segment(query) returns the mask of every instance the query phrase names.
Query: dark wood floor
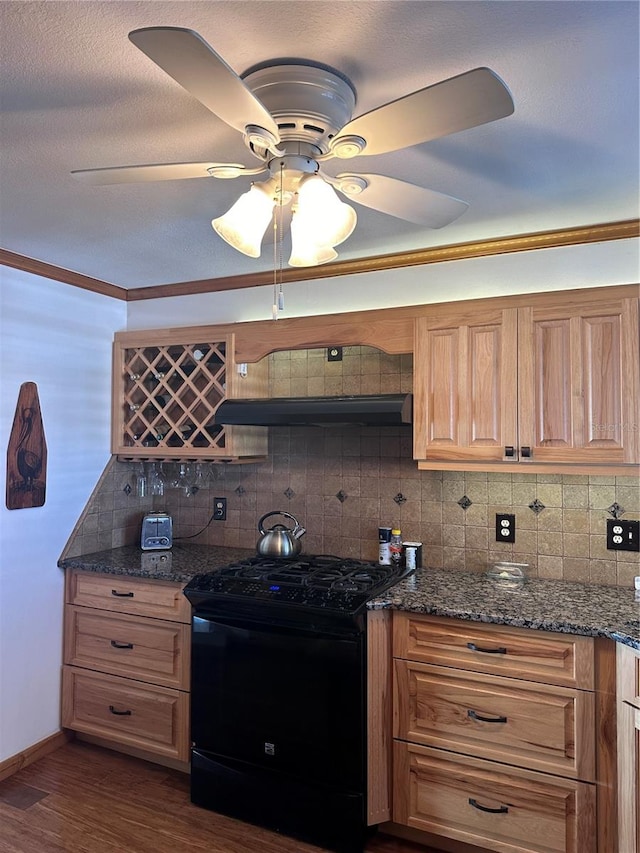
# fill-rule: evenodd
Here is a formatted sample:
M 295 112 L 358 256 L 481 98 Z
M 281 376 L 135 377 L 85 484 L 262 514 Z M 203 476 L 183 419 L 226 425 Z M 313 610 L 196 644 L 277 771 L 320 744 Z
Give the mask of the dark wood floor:
M 196 807 L 189 802 L 188 779 L 184 774 L 75 740 L 0 783 L 0 853 L 186 853 L 191 850 L 217 853 L 321 853 L 319 848 Z M 367 844 L 367 853 L 438 853 L 415 845 L 378 834 Z

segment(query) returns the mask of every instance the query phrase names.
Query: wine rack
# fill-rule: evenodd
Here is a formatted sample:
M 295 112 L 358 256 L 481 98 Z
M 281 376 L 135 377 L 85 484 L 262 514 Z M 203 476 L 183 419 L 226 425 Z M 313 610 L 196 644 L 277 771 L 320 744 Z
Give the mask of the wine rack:
M 153 341 L 153 333 L 145 332 L 144 339 L 135 344 L 134 333 L 119 333 L 114 344 L 114 389 L 112 439 L 112 451 L 123 458 L 182 459 L 198 458 L 237 461 L 244 457 L 253 458 L 267 455 L 266 429 L 261 427 L 226 426 L 215 424 L 215 412 L 222 401 L 232 396 L 267 396 L 267 365 L 249 365 L 245 375 L 239 377 L 233 357 L 233 335 L 220 339 L 190 339 L 189 330 L 182 330 L 183 337 L 163 331 L 157 333 L 157 341 Z

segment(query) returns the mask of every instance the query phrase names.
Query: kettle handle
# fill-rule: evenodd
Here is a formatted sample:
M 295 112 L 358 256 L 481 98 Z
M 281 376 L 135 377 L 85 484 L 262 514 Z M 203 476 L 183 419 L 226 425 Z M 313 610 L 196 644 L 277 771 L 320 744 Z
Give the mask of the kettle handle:
M 278 515 L 286 517 L 292 520 L 295 524 L 296 528 L 300 526 L 296 518 L 291 514 L 285 511 L 272 511 L 267 513 L 260 518 L 258 522 L 258 529 L 260 534 L 265 535 L 267 534 L 262 525 L 264 521 L 269 517 Z

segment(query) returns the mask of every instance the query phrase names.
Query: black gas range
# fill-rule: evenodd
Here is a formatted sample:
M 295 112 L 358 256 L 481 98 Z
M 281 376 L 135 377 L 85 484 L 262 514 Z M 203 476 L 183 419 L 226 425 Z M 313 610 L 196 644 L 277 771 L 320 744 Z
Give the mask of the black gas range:
M 214 572 L 197 576 L 185 587 L 185 593 L 195 607 L 204 608 L 218 605 L 225 600 L 232 608 L 234 602 L 247 604 L 253 602 L 255 608 L 265 605 L 278 605 L 280 609 L 290 607 L 296 610 L 310 610 L 347 615 L 354 615 L 362 611 L 367 601 L 379 595 L 410 573 L 400 565 L 383 566 L 373 562 L 327 555 L 304 556 L 289 560 L 280 560 L 262 556 L 257 556 L 235 562 Z
M 184 590 L 194 607 L 192 624 L 191 761 L 191 799 L 193 803 L 343 853 L 361 853 L 372 830 L 367 821 L 367 604 L 409 573 L 404 568 L 330 556 L 303 556 L 288 561 L 255 557 L 229 565 L 209 574 L 196 576 Z

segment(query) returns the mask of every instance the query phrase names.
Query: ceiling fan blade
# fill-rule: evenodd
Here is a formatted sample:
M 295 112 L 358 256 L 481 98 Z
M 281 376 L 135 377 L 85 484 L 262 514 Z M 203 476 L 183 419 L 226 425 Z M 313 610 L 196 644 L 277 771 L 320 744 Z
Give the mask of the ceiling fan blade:
M 235 177 L 242 174 L 247 175 L 257 174 L 265 170 L 263 166 L 256 169 L 248 169 L 239 164 L 224 164 L 209 162 L 193 162 L 191 163 L 159 164 L 113 167 L 72 171 L 71 174 L 77 179 L 88 185 L 100 185 L 147 182 L 194 178 L 221 177 Z M 211 175 L 210 169 L 217 170 L 218 174 Z
M 338 148 L 343 137 L 360 137 L 366 141 L 366 146 L 361 153 L 367 155 L 386 153 L 421 143 L 505 117 L 513 113 L 514 105 L 509 91 L 497 75 L 488 68 L 477 68 L 410 94 L 373 110 L 351 121 L 341 129 L 332 144 L 332 149 Z
M 212 112 L 233 128 L 244 134 L 247 125 L 255 125 L 268 131 L 279 141 L 278 127 L 272 116 L 227 63 L 195 32 L 188 29 L 172 27 L 150 27 L 135 30 L 129 33 L 129 40 L 170 76 Z
M 464 201 L 390 177 L 374 174 L 362 174 L 352 175 L 340 174 L 330 182 L 352 201 L 393 216 L 434 229 L 440 228 L 451 223 L 465 212 L 469 205 Z M 350 184 L 356 187 L 362 186 L 363 181 L 367 185 L 360 191 L 351 194 L 348 190 Z

